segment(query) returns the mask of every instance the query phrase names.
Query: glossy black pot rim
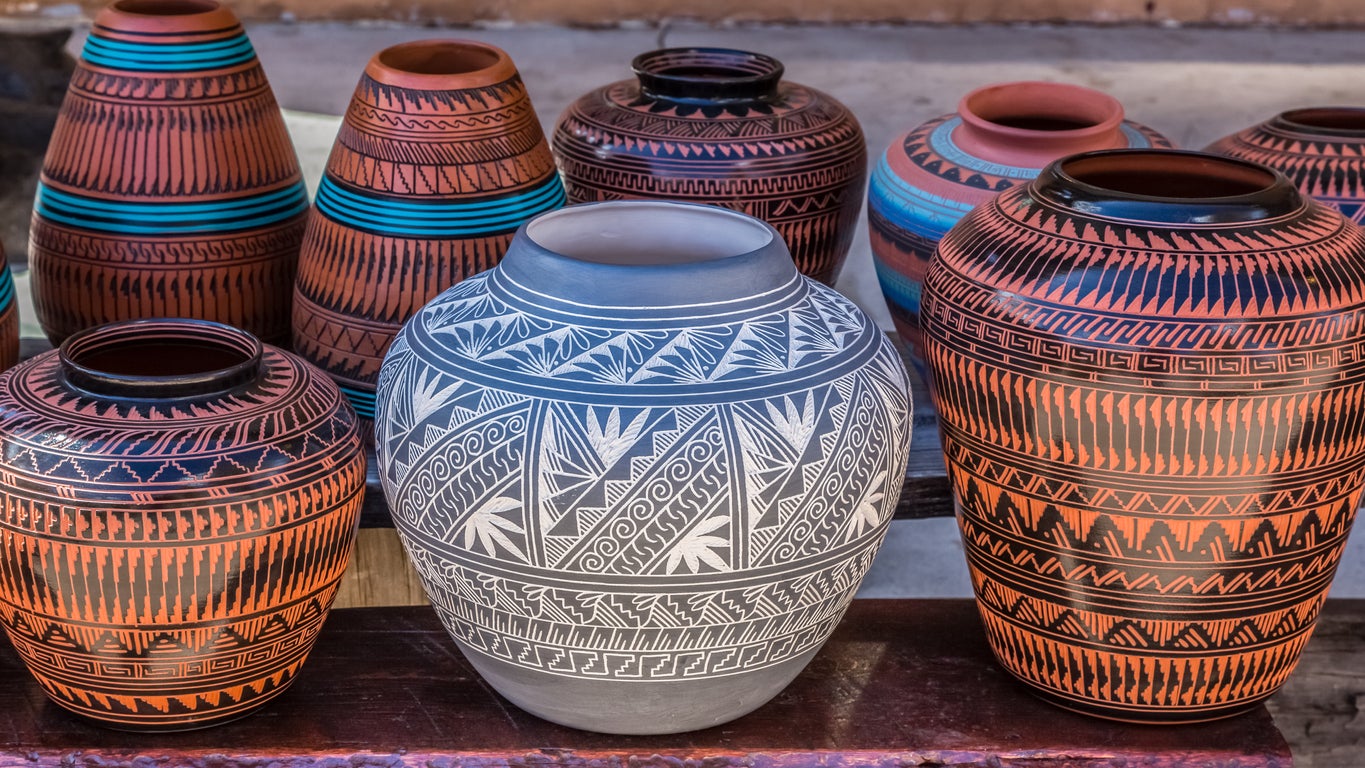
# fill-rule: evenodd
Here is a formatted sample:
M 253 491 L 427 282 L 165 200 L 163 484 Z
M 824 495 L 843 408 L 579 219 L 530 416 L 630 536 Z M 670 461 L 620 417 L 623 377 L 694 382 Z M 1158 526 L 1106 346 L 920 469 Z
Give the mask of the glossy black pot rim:
M 259 376 L 265 347 L 253 334 L 229 325 L 205 320 L 181 318 L 152 318 L 111 323 L 86 329 L 67 338 L 57 350 L 60 375 L 69 385 L 99 398 L 150 400 L 203 397 L 225 393 L 256 380 Z M 154 347 L 157 341 L 180 345 L 194 345 L 212 349 L 241 359 L 232 365 L 198 372 L 166 375 L 111 372 L 90 366 L 84 361 L 93 352 L 117 350 L 120 345 Z
M 712 47 L 680 47 L 654 50 L 636 56 L 630 65 L 646 95 L 658 98 L 712 102 L 759 99 L 775 95 L 785 69 L 780 61 L 768 55 L 736 49 Z
M 1272 118 L 1270 122 L 1273 127 L 1298 133 L 1318 136 L 1357 139 L 1365 139 L 1365 108 L 1341 106 L 1314 106 L 1285 111 Z M 1345 119 L 1358 123 L 1359 127 L 1348 127 L 1325 125 L 1315 121 L 1325 119 Z
M 1288 216 L 1306 206 L 1306 199 L 1283 174 L 1258 163 L 1195 151 L 1156 149 L 1117 149 L 1081 153 L 1059 159 L 1045 167 L 1029 188 L 1033 196 L 1085 216 L 1095 216 L 1139 223 L 1195 225 L 1249 223 Z M 1144 181 L 1143 193 L 1095 182 L 1106 174 L 1128 174 Z M 1187 195 L 1179 193 L 1187 184 L 1225 184 L 1245 191 L 1219 195 Z M 1169 189 L 1171 194 L 1153 194 L 1151 189 Z

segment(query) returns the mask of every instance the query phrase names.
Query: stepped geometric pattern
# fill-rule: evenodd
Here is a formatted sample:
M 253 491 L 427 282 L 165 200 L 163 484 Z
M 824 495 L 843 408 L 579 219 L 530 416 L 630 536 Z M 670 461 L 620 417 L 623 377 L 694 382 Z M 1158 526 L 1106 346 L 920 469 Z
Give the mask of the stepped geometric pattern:
M 886 337 L 846 299 L 800 276 L 774 293 L 737 306 L 659 312 L 547 303 L 497 270 L 463 282 L 420 311 L 394 344 L 381 376 L 377 437 L 383 483 L 398 529 L 439 613 L 462 649 L 546 673 L 583 678 L 671 680 L 735 674 L 777 664 L 818 648 L 840 619 L 882 540 L 898 499 L 910 437 L 908 380 Z
M 664 199 L 725 206 L 764 220 L 780 231 L 801 273 L 832 286 L 851 245 L 867 177 L 866 147 L 861 127 L 848 109 L 825 93 L 784 80 L 773 97 L 750 101 L 736 99 L 707 106 L 658 98 L 642 90 L 638 81 L 619 81 L 587 94 L 567 108 L 556 126 L 553 143 L 570 203 L 628 199 Z M 724 73 L 734 66 L 721 51 L 718 61 L 708 61 L 706 52 L 687 51 L 669 67 L 711 66 Z
M 30 232 L 35 306 L 43 330 L 54 343 L 87 327 L 122 320 L 159 317 L 196 317 L 239 327 L 270 343 L 288 343 L 292 286 L 308 203 L 296 155 L 268 81 L 239 23 L 229 10 L 218 8 L 202 13 L 171 16 L 143 16 L 106 10 L 96 21 L 70 83 L 45 160 Z
M 74 388 L 59 374 L 55 352 L 25 362 L 0 380 L 0 434 L 7 449 L 0 475 L 0 532 L 0 622 L 29 669 L 52 700 L 68 710 L 123 729 L 173 731 L 238 718 L 282 692 L 293 680 L 319 631 L 349 559 L 363 493 L 364 462 L 354 417 L 337 389 L 319 373 L 271 347 L 266 350 L 259 380 L 222 395 L 157 402 L 100 400 Z
M 963 123 L 962 117 L 951 113 L 929 121 L 894 140 L 873 168 L 868 194 L 868 222 L 874 265 L 897 332 L 909 347 L 916 367 L 923 366 L 923 346 L 919 321 L 922 286 L 932 255 L 940 239 L 967 213 L 1000 192 L 1033 179 L 1042 169 L 1007 165 L 968 154 L 953 141 L 953 134 Z M 1170 142 L 1151 129 L 1127 120 L 1119 126 L 1125 147 L 1136 148 L 1170 148 Z
M 925 286 L 924 327 L 948 468 L 979 606 L 994 650 L 1004 667 L 1064 707 L 1110 717 L 1146 721 L 1194 721 L 1234 714 L 1275 692 L 1292 670 L 1326 596 L 1365 485 L 1365 235 L 1316 202 L 1284 216 L 1239 224 L 1148 225 L 1072 212 L 1030 186 L 1022 186 L 977 209 L 943 240 Z
M 507 79 L 492 84 L 460 89 L 461 75 L 445 77 L 445 90 L 401 87 L 381 82 L 383 76 L 369 70 L 362 76 L 340 130 L 308 224 L 298 274 L 293 323 L 295 350 L 333 376 L 351 401 L 368 432 L 374 415 L 374 388 L 385 353 L 400 328 L 417 309 L 460 280 L 497 265 L 521 222 L 564 205 L 564 192 L 537 117 L 520 78 L 505 55 L 499 52 Z

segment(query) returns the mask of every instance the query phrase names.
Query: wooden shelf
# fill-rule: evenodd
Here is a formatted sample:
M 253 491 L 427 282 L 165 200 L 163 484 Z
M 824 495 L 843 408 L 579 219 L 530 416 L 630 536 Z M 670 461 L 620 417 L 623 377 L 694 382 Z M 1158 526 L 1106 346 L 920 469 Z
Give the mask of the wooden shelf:
M 523 713 L 484 686 L 426 607 L 335 610 L 296 685 L 255 715 L 218 728 L 177 734 L 145 735 L 107 731 L 81 722 L 48 702 L 6 645 L 0 658 L 0 766 L 264 768 L 390 766 L 509 768 L 731 768 L 954 766 L 1103 768 L 1176 766 L 1277 767 L 1292 765 L 1288 748 L 1264 706 L 1235 719 L 1182 727 L 1131 726 L 1073 715 L 1037 700 L 992 662 L 974 606 L 969 600 L 858 600 L 825 648 L 787 690 L 757 712 L 727 725 L 696 733 L 655 737 L 614 737 L 566 729 Z

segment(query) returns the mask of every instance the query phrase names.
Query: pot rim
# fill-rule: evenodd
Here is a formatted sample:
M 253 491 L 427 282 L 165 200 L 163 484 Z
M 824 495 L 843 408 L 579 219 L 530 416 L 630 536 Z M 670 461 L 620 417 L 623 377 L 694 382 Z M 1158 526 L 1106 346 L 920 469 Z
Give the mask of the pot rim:
M 751 301 L 757 296 L 790 287 L 800 276 L 780 233 L 761 219 L 721 206 L 662 200 L 619 200 L 572 205 L 534 217 L 519 228 L 510 248 L 494 272 L 525 290 L 549 300 L 585 307 L 642 311 L 651 308 L 701 307 Z M 596 235 L 586 234 L 568 250 L 562 243 L 547 242 L 546 227 L 574 221 L 604 227 Z M 695 257 L 689 257 L 677 240 L 705 230 L 710 238 Z M 591 259 L 583 254 L 596 242 L 606 243 L 617 255 Z M 647 253 L 653 245 L 666 250 L 662 258 L 631 261 L 629 254 L 632 249 Z M 740 237 L 740 244 L 729 251 L 721 246 Z
M 65 339 L 56 351 L 61 375 L 70 386 L 100 398 L 150 400 L 202 397 L 221 394 L 253 381 L 258 377 L 264 355 L 265 345 L 251 333 L 229 325 L 200 319 L 166 317 L 121 321 L 87 328 Z M 81 356 L 115 345 L 152 346 L 157 340 L 179 344 L 194 344 L 241 357 L 239 361 L 227 366 L 180 374 L 136 374 L 101 370 L 82 361 Z
M 373 55 L 365 67 L 365 74 L 381 84 L 416 90 L 460 90 L 491 86 L 516 77 L 518 72 L 509 54 L 501 48 L 478 40 L 433 38 L 403 42 L 383 49 Z
M 778 59 L 766 54 L 739 49 L 720 47 L 690 46 L 655 49 L 638 55 L 631 61 L 631 68 L 647 95 L 672 99 L 688 99 L 710 101 L 761 98 L 774 95 L 784 74 L 785 67 Z M 712 74 L 702 74 L 696 70 L 712 69 Z M 680 69 L 682 74 L 669 70 Z
M 1272 118 L 1271 122 L 1278 127 L 1309 135 L 1361 139 L 1365 139 L 1365 107 L 1339 106 L 1324 105 L 1304 107 L 1284 111 Z M 1359 127 L 1348 127 L 1317 124 L 1306 120 L 1315 116 L 1352 118 Z
M 1124 109 L 1118 100 L 1105 92 L 1079 85 L 1048 81 L 1012 81 L 981 86 L 965 94 L 959 102 L 957 111 L 964 121 L 977 130 L 1005 139 L 1026 140 L 1051 139 L 1058 143 L 1084 141 L 1114 133 L 1125 119 Z M 1078 105 L 1077 111 L 1046 116 L 1069 118 L 1090 124 L 1070 129 L 1050 130 L 1023 128 L 1002 124 L 982 113 L 988 102 L 1001 96 L 1012 96 L 1030 91 L 1045 91 L 1054 96 L 1059 104 Z M 1096 118 L 1078 116 L 1080 109 L 1088 106 L 1100 114 Z
M 1167 149 L 1113 149 L 1074 154 L 1052 162 L 1029 186 L 1031 192 L 1055 204 L 1091 216 L 1158 224 L 1218 224 L 1251 223 L 1293 214 L 1308 205 L 1308 199 L 1279 171 L 1250 161 L 1196 151 Z M 1159 195 L 1102 185 L 1084 178 L 1104 171 L 1142 175 L 1149 181 L 1164 174 L 1172 185 L 1182 178 L 1186 184 L 1203 178 L 1247 189 L 1231 194 L 1193 195 Z M 1166 167 L 1153 170 L 1152 162 Z M 1085 165 L 1098 165 L 1102 167 L 1090 169 Z
M 176 35 L 199 35 L 211 32 L 225 32 L 240 29 L 240 22 L 231 9 L 214 0 L 118 0 L 99 11 L 94 20 L 94 30 L 99 32 L 168 35 L 173 38 L 162 42 L 173 42 Z

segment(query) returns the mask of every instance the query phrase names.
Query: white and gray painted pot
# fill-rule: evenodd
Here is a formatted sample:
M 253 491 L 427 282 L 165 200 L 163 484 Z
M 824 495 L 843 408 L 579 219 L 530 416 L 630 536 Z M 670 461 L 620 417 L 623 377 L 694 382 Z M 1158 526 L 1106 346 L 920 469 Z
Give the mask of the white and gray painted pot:
M 798 274 L 778 233 L 760 220 L 720 208 L 664 202 L 612 202 L 569 207 L 523 225 L 501 265 L 445 291 L 407 323 L 384 361 L 378 389 L 377 443 L 381 477 L 398 531 L 434 605 L 462 652 L 494 688 L 519 706 L 550 721 L 589 730 L 628 734 L 681 732 L 720 724 L 753 710 L 780 692 L 814 655 L 841 618 L 882 542 L 899 495 L 911 434 L 908 375 L 888 339 L 854 303 Z

